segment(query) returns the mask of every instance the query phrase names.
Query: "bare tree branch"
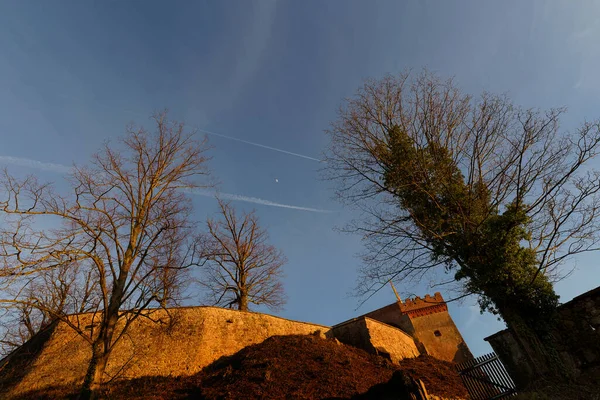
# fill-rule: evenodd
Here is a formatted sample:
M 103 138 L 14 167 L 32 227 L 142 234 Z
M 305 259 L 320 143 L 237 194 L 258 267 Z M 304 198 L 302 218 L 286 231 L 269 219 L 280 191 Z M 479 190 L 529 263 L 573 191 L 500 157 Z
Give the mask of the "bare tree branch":
M 2 194 L 6 197 L 0 203 L 5 219 L 0 232 L 0 284 L 15 294 L 10 301 L 48 313 L 36 326 L 51 318 L 58 318 L 69 324 L 91 344 L 93 354 L 84 383 L 84 392 L 90 395 L 101 382 L 110 351 L 144 309 L 154 303 L 163 306 L 174 302 L 181 293 L 187 268 L 198 265 L 198 254 L 192 238 L 195 227 L 190 221 L 191 205 L 184 189 L 206 187 L 207 141 L 196 141 L 196 132 L 186 130 L 183 124 L 168 120 L 164 111 L 151 117 L 157 129 L 151 133 L 141 128 L 129 126 L 125 137 L 118 146 L 107 145 L 93 157 L 90 167 L 75 166 L 68 180 L 72 191 L 68 196 L 57 193 L 51 184 L 40 183 L 33 175 L 20 180 L 5 171 L 0 182 Z M 77 326 L 66 312 L 83 312 L 96 309 L 98 324 L 87 331 Z M 64 284 L 59 283 L 60 293 L 67 293 L 67 300 L 53 295 L 54 285 L 38 286 L 48 278 L 65 269 Z M 57 227 L 42 229 L 41 221 L 51 222 Z
M 206 245 L 202 252 L 203 256 L 207 261 L 201 284 L 205 289 L 207 300 L 211 304 L 237 308 L 247 312 L 250 303 L 257 305 L 263 304 L 272 309 L 279 309 L 285 302 L 285 298 L 280 280 L 282 273 L 282 266 L 287 262 L 282 253 L 272 246 L 267 244 L 268 238 L 267 232 L 260 228 L 258 219 L 254 213 L 243 214 L 240 219 L 229 203 L 219 201 L 220 211 L 220 220 L 209 219 L 207 223 L 208 233 L 202 242 Z

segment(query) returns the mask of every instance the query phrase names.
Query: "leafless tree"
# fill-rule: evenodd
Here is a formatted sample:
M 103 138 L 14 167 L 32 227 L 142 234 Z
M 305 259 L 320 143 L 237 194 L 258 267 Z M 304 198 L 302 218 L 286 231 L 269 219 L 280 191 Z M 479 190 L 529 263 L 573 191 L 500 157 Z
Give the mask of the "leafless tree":
M 96 291 L 96 283 L 94 279 L 92 270 L 83 271 L 77 264 L 59 266 L 28 277 L 29 278 L 25 286 L 18 287 L 22 293 L 14 293 L 0 302 L 0 308 L 2 312 L 0 319 L 0 357 L 8 354 L 45 328 L 53 321 L 58 318 L 73 314 L 92 312 L 98 310 L 99 300 Z
M 559 120 L 565 109 L 540 110 L 518 108 L 505 97 L 484 93 L 479 97 L 472 97 L 461 92 L 451 80 L 442 80 L 428 71 L 415 75 L 408 73 L 367 81 L 354 96 L 346 101 L 328 132 L 331 141 L 326 156 L 325 177 L 335 182 L 339 199 L 358 208 L 363 215 L 347 228 L 361 235 L 365 242 L 364 265 L 358 291 L 362 296 L 372 293 L 391 280 L 422 279 L 427 274 L 439 271 L 453 272 L 453 280 L 461 281 L 466 292 L 479 294 L 483 309 L 502 307 L 503 297 L 498 287 L 518 279 L 525 280 L 523 287 L 562 276 L 565 261 L 577 254 L 597 250 L 599 237 L 600 174 L 588 168 L 600 149 L 600 123 L 586 122 L 573 132 L 560 131 Z M 532 254 L 532 267 L 518 277 L 492 257 L 501 242 L 494 243 L 492 226 L 511 213 L 514 218 L 505 228 L 511 233 L 514 257 Z
M 280 279 L 282 274 L 282 267 L 287 260 L 279 250 L 268 244 L 268 233 L 260 227 L 258 219 L 254 212 L 243 214 L 240 219 L 231 205 L 219 200 L 219 219 L 208 219 L 207 224 L 208 232 L 204 241 L 204 257 L 208 261 L 203 269 L 204 273 L 200 284 L 206 289 L 207 299 L 209 303 L 247 311 L 250 303 L 257 305 L 264 305 L 272 309 L 279 309 L 285 302 L 285 297 Z
M 134 320 L 147 314 L 146 310 L 153 304 L 167 304 L 174 294 L 172 285 L 182 271 L 197 264 L 196 244 L 193 240 L 194 225 L 190 221 L 191 206 L 187 193 L 206 181 L 206 141 L 197 141 L 195 132 L 186 130 L 184 124 L 169 121 L 165 112 L 153 115 L 154 133 L 131 125 L 119 146 L 106 145 L 94 158 L 90 167 L 74 167 L 69 179 L 71 194 L 62 196 L 51 184 L 41 183 L 33 176 L 19 180 L 5 171 L 1 183 L 5 197 L 0 204 L 6 220 L 0 231 L 0 282 L 16 296 L 3 303 L 27 304 L 29 299 L 21 296 L 32 280 L 58 268 L 75 265 L 93 278 L 93 291 L 99 302 L 91 329 L 85 329 L 72 318 L 59 314 L 52 315 L 69 325 L 90 344 L 92 354 L 83 385 L 82 398 L 93 397 L 104 378 L 107 361 L 112 351 Z M 85 293 L 85 278 L 74 281 Z M 43 228 L 53 223 L 54 228 Z

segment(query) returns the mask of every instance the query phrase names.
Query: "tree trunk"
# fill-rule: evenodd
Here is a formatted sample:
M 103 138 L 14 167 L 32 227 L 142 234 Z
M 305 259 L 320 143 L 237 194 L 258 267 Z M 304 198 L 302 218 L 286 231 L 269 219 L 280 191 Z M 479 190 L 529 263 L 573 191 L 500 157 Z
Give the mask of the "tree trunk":
M 96 398 L 99 389 L 102 383 L 104 374 L 111 349 L 112 340 L 118 320 L 118 307 L 113 306 L 120 303 L 116 302 L 109 305 L 107 312 L 106 320 L 97 337 L 94 341 L 92 347 L 92 355 L 84 381 L 80 398 L 82 400 L 90 400 Z
M 95 341 L 92 347 L 92 356 L 90 360 L 79 399 L 82 400 L 91 400 L 96 398 L 103 379 L 104 372 L 107 364 L 109 354 L 105 350 L 103 344 L 103 338 L 99 337 Z
M 239 310 L 242 311 L 248 311 L 248 297 L 247 293 L 243 292 L 241 292 L 238 300 L 239 302 Z

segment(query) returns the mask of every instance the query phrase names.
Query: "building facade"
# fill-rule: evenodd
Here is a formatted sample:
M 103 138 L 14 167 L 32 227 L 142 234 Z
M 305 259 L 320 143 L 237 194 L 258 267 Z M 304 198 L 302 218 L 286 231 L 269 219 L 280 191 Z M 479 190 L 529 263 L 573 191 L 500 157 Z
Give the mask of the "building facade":
M 439 359 L 457 363 L 461 363 L 469 360 L 473 357 L 461 334 L 449 314 L 447 305 L 440 293 L 436 292 L 433 296 L 427 295 L 422 299 L 418 296 L 413 299 L 401 300 L 384 307 L 365 314 L 366 317 L 376 320 L 400 329 L 405 332 L 413 338 L 417 347 L 422 354 L 428 354 Z

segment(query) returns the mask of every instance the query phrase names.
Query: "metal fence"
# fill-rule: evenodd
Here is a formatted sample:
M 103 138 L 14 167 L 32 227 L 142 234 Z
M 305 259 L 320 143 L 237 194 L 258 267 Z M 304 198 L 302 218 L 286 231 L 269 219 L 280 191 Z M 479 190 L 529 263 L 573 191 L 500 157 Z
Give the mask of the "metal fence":
M 515 385 L 501 361 L 495 353 L 490 353 L 457 365 L 457 369 L 462 380 L 470 395 L 472 400 L 494 400 L 509 397 L 516 395 L 516 390 Z

